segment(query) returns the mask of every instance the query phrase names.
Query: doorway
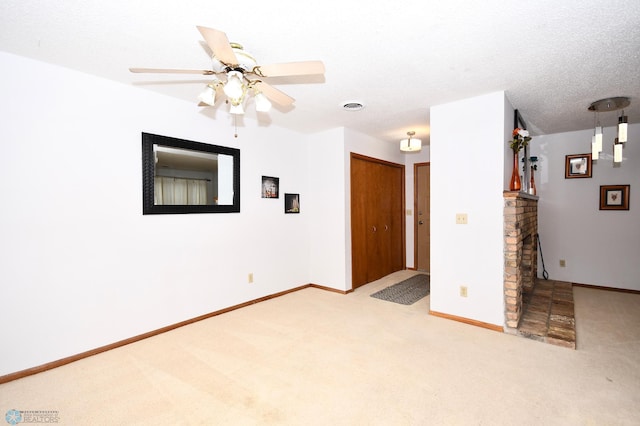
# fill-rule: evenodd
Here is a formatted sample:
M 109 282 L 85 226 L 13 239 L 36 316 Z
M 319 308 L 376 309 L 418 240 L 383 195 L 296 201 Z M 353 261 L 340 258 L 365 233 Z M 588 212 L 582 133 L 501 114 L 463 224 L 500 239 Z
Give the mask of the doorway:
M 415 258 L 414 263 L 416 270 L 430 274 L 430 163 L 414 163 L 414 202 L 415 206 L 414 223 L 414 248 Z

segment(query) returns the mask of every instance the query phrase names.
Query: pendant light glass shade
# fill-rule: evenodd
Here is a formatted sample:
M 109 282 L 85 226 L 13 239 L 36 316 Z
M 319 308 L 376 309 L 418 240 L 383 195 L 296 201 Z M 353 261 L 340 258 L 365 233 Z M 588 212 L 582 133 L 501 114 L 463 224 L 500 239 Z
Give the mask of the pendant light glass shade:
M 603 133 L 602 126 L 596 126 L 595 129 L 594 141 L 595 141 L 598 152 L 602 152 L 603 140 Z
M 260 112 L 267 112 L 271 109 L 272 105 L 268 98 L 267 98 L 263 93 L 260 92 L 256 93 L 255 98 L 256 110 Z
M 238 115 L 242 115 L 244 114 L 244 110 L 242 105 L 241 103 L 235 104 L 231 103 L 229 112 L 232 114 Z
M 622 111 L 622 115 L 619 117 L 618 124 L 618 142 L 623 143 L 627 142 L 628 117 L 624 115 L 624 111 Z
M 244 93 L 244 87 L 242 79 L 242 74 L 237 71 L 230 71 L 228 74 L 228 79 L 225 85 L 224 89 L 224 93 L 232 100 L 237 100 L 241 99 Z
M 614 147 L 613 145 L 614 151 L 614 163 L 618 163 L 622 162 L 622 150 L 623 144 L 621 143 L 614 143 Z
M 204 103 L 211 106 L 214 106 L 215 102 L 216 92 L 215 88 L 211 83 L 207 85 L 205 89 L 198 97 L 199 100 Z
M 401 150 L 404 151 L 417 151 L 421 150 L 421 141 L 422 140 L 410 138 L 412 139 L 403 139 L 401 142 Z

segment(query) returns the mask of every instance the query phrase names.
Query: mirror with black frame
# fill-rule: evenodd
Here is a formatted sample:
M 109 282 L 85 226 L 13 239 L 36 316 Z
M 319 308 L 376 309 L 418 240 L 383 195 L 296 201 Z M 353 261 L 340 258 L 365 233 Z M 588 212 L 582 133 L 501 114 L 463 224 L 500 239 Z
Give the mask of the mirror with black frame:
M 142 133 L 143 201 L 143 214 L 221 213 L 240 212 L 240 150 L 236 149 L 147 133 Z

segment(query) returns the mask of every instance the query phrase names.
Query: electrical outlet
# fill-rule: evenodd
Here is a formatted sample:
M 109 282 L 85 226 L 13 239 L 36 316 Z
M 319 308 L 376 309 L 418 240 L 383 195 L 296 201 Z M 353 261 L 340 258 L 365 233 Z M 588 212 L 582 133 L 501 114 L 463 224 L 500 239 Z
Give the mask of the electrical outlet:
M 411 209 L 407 209 L 406 211 L 406 215 L 409 216 L 413 215 L 412 214 L 412 210 Z
M 566 267 L 566 263 L 565 259 L 560 259 L 559 262 L 560 267 Z
M 467 296 L 467 286 L 460 286 L 460 296 L 466 298 Z
M 456 224 L 467 224 L 467 214 L 465 213 L 457 213 L 456 216 Z
M 248 276 L 248 283 L 253 283 L 253 273 L 249 273 Z

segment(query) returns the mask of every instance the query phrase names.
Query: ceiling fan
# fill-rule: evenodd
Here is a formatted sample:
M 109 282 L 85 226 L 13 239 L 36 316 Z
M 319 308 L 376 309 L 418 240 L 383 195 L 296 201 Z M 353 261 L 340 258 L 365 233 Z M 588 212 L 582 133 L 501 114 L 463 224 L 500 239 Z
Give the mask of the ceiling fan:
M 320 61 L 312 61 L 281 63 L 266 65 L 258 65 L 257 61 L 237 43 L 230 43 L 225 33 L 215 29 L 197 26 L 206 43 L 213 53 L 212 60 L 212 69 L 208 70 L 129 68 L 131 72 L 138 73 L 195 74 L 213 76 L 212 80 L 198 97 L 200 101 L 200 106 L 213 106 L 221 90 L 225 94 L 230 105 L 230 114 L 244 114 L 243 103 L 248 96 L 254 96 L 257 111 L 266 112 L 271 108 L 271 101 L 283 106 L 291 106 L 295 100 L 291 97 L 267 83 L 264 78 L 277 77 L 324 74 L 324 64 Z

